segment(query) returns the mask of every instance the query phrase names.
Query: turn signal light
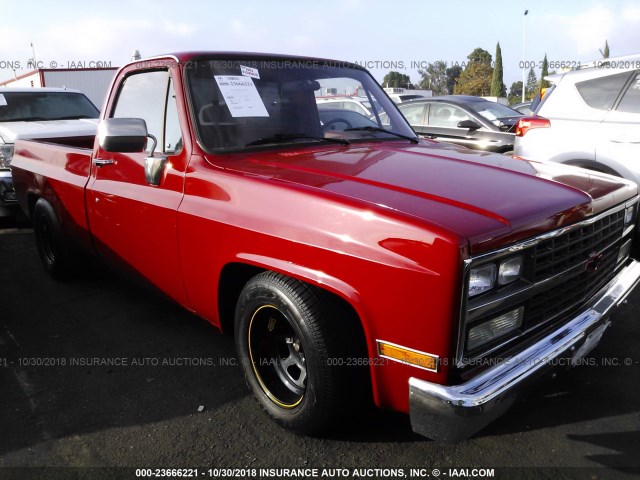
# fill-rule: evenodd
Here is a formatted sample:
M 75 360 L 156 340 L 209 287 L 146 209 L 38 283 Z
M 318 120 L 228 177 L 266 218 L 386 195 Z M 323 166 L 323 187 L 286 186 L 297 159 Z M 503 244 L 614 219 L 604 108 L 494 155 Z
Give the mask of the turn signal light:
M 378 350 L 380 356 L 386 358 L 410 365 L 425 369 L 432 371 L 437 371 L 438 367 L 438 356 L 428 354 L 385 342 L 378 341 Z

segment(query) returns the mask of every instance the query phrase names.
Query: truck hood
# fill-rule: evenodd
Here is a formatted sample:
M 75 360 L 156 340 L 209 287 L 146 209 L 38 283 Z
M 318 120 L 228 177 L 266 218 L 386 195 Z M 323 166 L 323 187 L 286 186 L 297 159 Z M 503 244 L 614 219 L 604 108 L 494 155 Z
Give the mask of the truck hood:
M 96 134 L 98 119 L 59 120 L 19 122 L 0 122 L 0 136 L 4 143 L 14 143 L 18 139 L 57 138 L 55 137 L 78 136 L 88 136 Z
M 503 155 L 455 147 L 442 143 L 424 142 L 418 145 L 404 145 L 397 142 L 379 142 L 344 147 L 320 146 L 230 156 L 224 166 L 247 174 L 267 177 L 272 180 L 322 190 L 370 204 L 372 209 L 380 209 L 396 215 L 408 216 L 430 224 L 436 224 L 469 242 L 472 253 L 480 253 L 576 222 L 627 200 L 637 194 L 637 185 L 622 179 L 563 165 L 522 160 Z

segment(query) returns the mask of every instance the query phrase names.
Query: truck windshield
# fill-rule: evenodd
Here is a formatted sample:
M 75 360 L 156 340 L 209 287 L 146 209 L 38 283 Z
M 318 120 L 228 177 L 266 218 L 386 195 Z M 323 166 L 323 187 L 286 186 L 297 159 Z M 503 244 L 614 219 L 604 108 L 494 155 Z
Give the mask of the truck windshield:
M 39 121 L 87 118 L 98 118 L 99 111 L 84 94 L 71 92 L 44 92 L 35 90 L 23 92 L 3 92 L 0 88 L 0 122 Z
M 200 142 L 209 151 L 227 151 L 266 147 L 264 146 L 321 142 L 330 139 L 343 140 L 342 144 L 360 141 L 413 141 L 417 138 L 411 128 L 375 81 L 366 71 L 348 65 L 320 60 L 249 59 L 205 60 L 192 62 L 187 69 L 191 105 Z M 380 121 L 385 112 L 385 125 Z

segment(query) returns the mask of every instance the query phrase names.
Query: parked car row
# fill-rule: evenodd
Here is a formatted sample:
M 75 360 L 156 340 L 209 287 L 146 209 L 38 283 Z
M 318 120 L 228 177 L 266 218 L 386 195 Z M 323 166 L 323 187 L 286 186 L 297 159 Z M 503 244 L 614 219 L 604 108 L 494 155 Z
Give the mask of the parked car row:
M 507 153 L 513 150 L 516 123 L 521 118 L 522 114 L 502 104 L 479 97 L 458 95 L 414 98 L 398 103 L 398 108 L 415 131 L 420 137 L 447 142 L 475 149 L 503 153 Z M 321 117 L 327 118 L 327 114 L 322 114 L 323 110 L 332 110 L 335 117 L 341 109 L 355 112 L 365 118 L 359 119 L 350 115 L 352 123 L 367 124 L 366 120 L 375 121 L 378 114 L 384 126 L 389 124 L 388 114 L 380 109 L 378 102 L 361 97 L 316 98 Z

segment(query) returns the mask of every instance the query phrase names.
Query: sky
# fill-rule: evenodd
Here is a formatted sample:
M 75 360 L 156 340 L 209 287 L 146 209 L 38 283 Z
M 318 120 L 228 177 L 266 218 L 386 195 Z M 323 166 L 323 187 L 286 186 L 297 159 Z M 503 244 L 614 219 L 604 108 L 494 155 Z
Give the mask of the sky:
M 479 46 L 494 55 L 498 41 L 502 51 L 505 84 L 509 88 L 512 82 L 522 79 L 521 61 L 534 62 L 537 77 L 544 54 L 552 62 L 576 63 L 597 60 L 607 39 L 611 57 L 640 53 L 640 0 L 609 0 L 463 1 L 405 0 L 401 2 L 370 0 L 325 0 L 321 2 L 300 0 L 208 0 L 138 0 L 99 2 L 66 0 L 46 1 L 0 0 L 0 82 L 30 71 L 28 61 L 35 56 L 41 67 L 121 66 L 129 61 L 134 50 L 139 50 L 143 57 L 172 52 L 198 50 L 263 52 L 303 55 L 357 62 L 368 68 L 379 82 L 391 69 L 406 74 L 415 84 L 421 79 L 418 70 L 429 62 L 441 60 L 451 65 L 465 63 L 470 52 Z

